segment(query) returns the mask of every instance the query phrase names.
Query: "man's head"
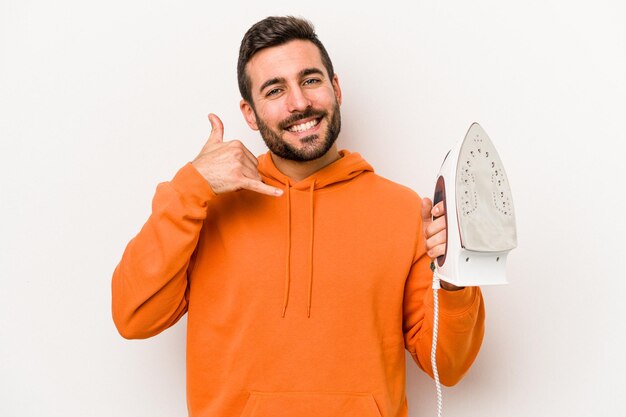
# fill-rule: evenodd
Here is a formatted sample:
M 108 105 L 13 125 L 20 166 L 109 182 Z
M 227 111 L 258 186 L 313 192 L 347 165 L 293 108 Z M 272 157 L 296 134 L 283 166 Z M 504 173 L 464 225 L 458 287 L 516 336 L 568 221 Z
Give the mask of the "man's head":
M 321 55 L 322 62 L 331 80 L 334 76 L 334 69 L 330 58 L 324 46 L 318 38 L 314 30 L 313 26 L 309 21 L 291 16 L 270 16 L 256 23 L 247 31 L 242 40 L 240 47 L 237 69 L 238 83 L 240 92 L 243 99 L 253 105 L 251 94 L 251 82 L 249 76 L 246 72 L 246 66 L 252 57 L 258 52 L 263 49 L 284 44 L 294 40 L 307 40 L 313 43 L 318 48 Z
M 252 26 L 242 40 L 238 65 L 238 78 L 240 91 L 242 95 L 241 110 L 251 128 L 259 130 L 270 150 L 281 158 L 298 161 L 309 161 L 323 156 L 333 145 L 340 131 L 340 115 L 341 91 L 328 54 L 316 35 L 311 24 L 305 20 L 292 17 L 269 17 Z

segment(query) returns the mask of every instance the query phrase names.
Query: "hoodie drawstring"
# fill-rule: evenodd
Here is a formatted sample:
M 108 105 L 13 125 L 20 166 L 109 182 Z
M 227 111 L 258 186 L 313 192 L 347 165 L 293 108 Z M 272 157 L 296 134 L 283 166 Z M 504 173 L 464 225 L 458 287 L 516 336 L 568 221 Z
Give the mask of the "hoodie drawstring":
M 309 188 L 310 196 L 310 236 L 309 259 L 309 273 L 307 311 L 307 318 L 310 318 L 312 294 L 313 266 L 314 238 L 314 198 L 315 180 L 313 180 Z M 286 195 L 287 201 L 287 242 L 286 265 L 286 270 L 284 296 L 282 314 L 283 319 L 285 316 L 288 303 L 290 286 L 290 264 L 291 242 L 291 212 L 290 191 L 291 185 L 287 183 L 287 191 Z
M 286 274 L 285 281 L 284 298 L 283 305 L 282 316 L 284 319 L 287 306 L 289 296 L 290 278 L 290 263 L 291 241 L 291 220 L 290 189 L 290 185 L 288 182 L 286 185 L 287 191 L 286 195 L 287 199 L 287 242 L 286 265 Z
M 311 182 L 310 191 L 310 222 L 311 226 L 310 239 L 310 260 L 309 279 L 308 298 L 307 313 L 307 317 L 310 318 L 312 291 L 313 267 L 313 261 L 314 227 L 314 193 L 315 179 Z

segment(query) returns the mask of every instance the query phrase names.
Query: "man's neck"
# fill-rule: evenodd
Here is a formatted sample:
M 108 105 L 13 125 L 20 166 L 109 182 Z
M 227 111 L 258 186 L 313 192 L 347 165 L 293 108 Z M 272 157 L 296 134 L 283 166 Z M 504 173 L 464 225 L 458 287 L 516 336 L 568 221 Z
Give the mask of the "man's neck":
M 284 159 L 272 153 L 271 154 L 272 160 L 277 168 L 281 172 L 295 182 L 299 182 L 337 160 L 341 157 L 337 149 L 337 145 L 335 144 L 321 157 L 314 160 L 303 162 Z

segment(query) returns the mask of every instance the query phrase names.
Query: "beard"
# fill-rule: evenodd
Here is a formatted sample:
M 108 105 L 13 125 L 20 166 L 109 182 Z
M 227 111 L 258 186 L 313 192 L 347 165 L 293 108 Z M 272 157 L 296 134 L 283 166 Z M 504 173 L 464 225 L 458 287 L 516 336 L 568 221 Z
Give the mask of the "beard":
M 335 142 L 340 132 L 341 126 L 341 119 L 339 106 L 336 101 L 330 115 L 330 120 L 322 142 L 318 143 L 319 135 L 315 134 L 298 139 L 303 146 L 300 149 L 295 147 L 283 140 L 281 132 L 287 127 L 300 120 L 312 117 L 324 119 L 329 117 L 329 113 L 324 110 L 316 110 L 309 107 L 303 113 L 295 114 L 279 123 L 279 132 L 275 131 L 266 124 L 264 122 L 255 111 L 256 118 L 260 133 L 266 145 L 272 153 L 283 159 L 301 162 L 311 161 L 320 158 L 328 152 Z

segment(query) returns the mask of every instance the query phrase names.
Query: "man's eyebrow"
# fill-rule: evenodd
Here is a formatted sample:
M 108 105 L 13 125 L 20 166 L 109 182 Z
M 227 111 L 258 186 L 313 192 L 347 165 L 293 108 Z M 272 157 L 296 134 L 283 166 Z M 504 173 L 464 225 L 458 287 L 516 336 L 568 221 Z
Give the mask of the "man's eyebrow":
M 268 80 L 263 83 L 259 89 L 259 92 L 263 92 L 264 89 L 274 84 L 284 83 L 286 78 L 280 77 L 276 77 Z M 313 67 L 304 69 L 299 72 L 299 78 L 305 77 L 309 75 L 314 74 L 324 75 L 323 71 L 318 68 Z
M 324 74 L 322 70 L 318 68 L 313 67 L 311 68 L 307 68 L 301 71 L 300 71 L 299 75 L 300 77 L 304 77 L 313 74 L 318 74 L 323 76 Z
M 262 93 L 264 89 L 271 85 L 275 84 L 284 83 L 285 81 L 285 79 L 281 77 L 275 77 L 264 82 L 259 89 L 259 92 Z

